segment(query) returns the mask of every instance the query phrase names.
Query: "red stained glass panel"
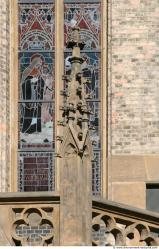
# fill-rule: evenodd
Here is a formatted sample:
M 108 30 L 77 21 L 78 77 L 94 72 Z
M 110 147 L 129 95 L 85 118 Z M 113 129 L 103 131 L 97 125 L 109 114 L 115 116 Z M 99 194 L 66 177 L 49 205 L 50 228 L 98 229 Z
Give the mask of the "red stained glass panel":
M 42 51 L 52 51 L 54 48 L 54 26 L 55 28 L 54 22 L 55 18 L 54 17 L 54 5 L 52 4 L 19 4 L 19 50 L 22 51 L 26 51 L 30 50 L 35 51 L 35 50 Z
M 53 190 L 55 189 L 54 176 L 54 166 L 53 153 L 45 152 L 21 152 L 19 156 L 19 163 L 20 167 L 19 174 L 19 190 L 22 191 L 48 191 Z

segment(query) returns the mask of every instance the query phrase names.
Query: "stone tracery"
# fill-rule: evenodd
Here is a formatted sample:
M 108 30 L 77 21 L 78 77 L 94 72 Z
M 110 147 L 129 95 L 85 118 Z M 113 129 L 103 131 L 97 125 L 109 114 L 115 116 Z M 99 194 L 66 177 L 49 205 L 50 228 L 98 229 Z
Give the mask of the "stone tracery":
M 92 244 L 98 246 L 104 246 L 102 245 L 109 246 L 155 246 L 159 245 L 159 236 L 158 238 L 159 233 L 158 231 L 154 232 L 153 233 L 154 228 L 150 225 L 146 223 L 134 220 L 134 221 L 124 218 L 126 217 L 121 217 L 119 218 L 112 214 L 107 213 L 93 212 L 92 229 Z
M 14 241 L 16 245 L 27 246 L 37 246 L 54 245 L 53 241 L 54 239 L 54 227 L 52 221 L 52 217 L 49 216 L 46 211 L 40 208 L 22 208 L 20 214 L 18 208 L 16 209 L 17 208 L 13 209 L 15 216 L 14 222 L 13 225 L 13 232 L 12 236 Z M 52 210 L 51 214 L 52 216 L 53 208 Z

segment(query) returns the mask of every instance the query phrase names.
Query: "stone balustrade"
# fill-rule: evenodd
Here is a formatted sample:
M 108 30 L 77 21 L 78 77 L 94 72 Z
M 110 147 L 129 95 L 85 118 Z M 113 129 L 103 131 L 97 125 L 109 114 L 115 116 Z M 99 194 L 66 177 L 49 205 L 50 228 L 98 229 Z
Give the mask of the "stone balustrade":
M 157 213 L 135 208 L 121 204 L 109 201 L 97 200 L 93 200 L 93 216 L 92 223 L 93 221 L 92 230 L 92 244 L 96 246 L 115 246 L 113 245 L 120 246 L 159 246 L 159 214 Z
M 0 193 L 0 245 L 7 246 L 60 246 L 60 199 L 59 194 L 51 192 L 39 192 L 31 193 Z M 157 213 L 135 208 L 110 201 L 104 201 L 100 199 L 93 199 L 92 206 L 92 245 L 97 246 L 159 246 L 159 214 Z
M 24 192 L 26 193 L 1 193 L 0 196 L 0 245 L 27 246 L 56 246 L 60 244 L 59 239 L 60 232 L 59 229 L 59 222 L 60 218 L 59 216 L 60 200 L 59 196 L 55 193 L 45 192 L 40 192 L 30 193 Z

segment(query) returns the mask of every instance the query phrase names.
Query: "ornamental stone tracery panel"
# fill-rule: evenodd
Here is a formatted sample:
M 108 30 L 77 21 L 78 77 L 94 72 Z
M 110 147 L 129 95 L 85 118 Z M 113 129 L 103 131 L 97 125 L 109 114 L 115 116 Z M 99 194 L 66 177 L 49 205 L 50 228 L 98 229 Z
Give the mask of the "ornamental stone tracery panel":
M 121 215 L 122 216 L 112 214 L 108 212 L 101 212 L 97 211 L 97 213 L 94 209 L 93 213 L 92 226 L 92 245 L 97 246 L 158 246 L 159 244 L 159 231 L 157 227 L 155 227 L 147 222 L 144 222 L 140 220 L 135 219 L 133 220 L 125 217 Z
M 36 208 L 14 208 L 13 210 L 15 218 L 14 220 L 13 227 L 13 234 L 12 234 L 15 245 L 24 246 L 44 246 L 48 245 L 53 246 L 54 244 L 54 227 L 52 219 L 52 214 L 55 210 L 51 207 L 40 208 L 34 207 Z

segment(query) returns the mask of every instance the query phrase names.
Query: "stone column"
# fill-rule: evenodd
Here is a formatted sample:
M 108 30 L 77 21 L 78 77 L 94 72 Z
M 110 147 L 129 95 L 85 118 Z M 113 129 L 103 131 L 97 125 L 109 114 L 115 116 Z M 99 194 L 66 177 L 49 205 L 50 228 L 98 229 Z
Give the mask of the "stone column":
M 9 124 L 10 120 L 9 105 L 9 100 L 10 96 L 9 91 L 9 69 L 10 47 L 10 41 L 9 36 L 10 38 L 9 25 L 9 0 L 0 0 L 0 192 L 4 192 L 9 190 L 9 184 L 10 180 L 9 173 L 9 168 L 10 162 L 9 157 L 10 153 L 9 134 Z

